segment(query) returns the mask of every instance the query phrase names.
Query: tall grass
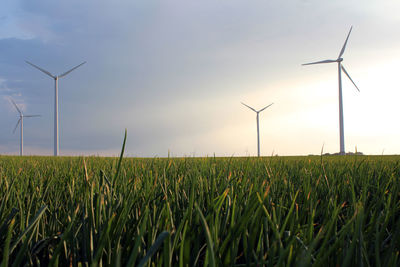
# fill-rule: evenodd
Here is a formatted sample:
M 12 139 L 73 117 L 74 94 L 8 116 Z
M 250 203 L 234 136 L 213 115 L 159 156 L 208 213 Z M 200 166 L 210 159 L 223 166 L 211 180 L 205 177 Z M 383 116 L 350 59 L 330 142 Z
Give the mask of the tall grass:
M 400 246 L 400 157 L 369 157 L 365 156 L 325 157 L 212 158 L 134 159 L 51 157 L 2 157 L 0 159 L 0 251 L 2 266 L 183 266 L 285 266 L 289 265 L 304 266 L 314 265 L 345 266 L 398 266 Z

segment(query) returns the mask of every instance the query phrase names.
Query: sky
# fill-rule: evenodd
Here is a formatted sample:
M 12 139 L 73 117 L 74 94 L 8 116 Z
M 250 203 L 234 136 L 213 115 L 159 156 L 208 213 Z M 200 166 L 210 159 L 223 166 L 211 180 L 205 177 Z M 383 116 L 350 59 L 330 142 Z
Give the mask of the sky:
M 24 119 L 24 154 L 29 155 L 53 155 L 54 80 L 27 64 L 27 60 L 57 75 L 83 62 L 87 63 L 59 80 L 59 107 L 60 155 L 85 155 L 116 156 L 120 153 L 125 129 L 127 133 L 126 155 L 133 157 L 198 156 L 254 156 L 257 152 L 256 114 L 241 104 L 242 101 L 258 110 L 271 103 L 275 103 L 260 114 L 261 155 L 304 155 L 339 152 L 338 89 L 337 64 L 301 66 L 302 63 L 337 58 L 351 26 L 353 27 L 343 58 L 343 64 L 361 92 L 343 75 L 344 128 L 346 151 L 359 151 L 365 154 L 400 154 L 400 125 L 398 121 L 400 94 L 399 68 L 400 52 L 400 2 L 396 0 L 377 1 L 373 0 L 256 0 L 252 1 L 234 0 L 162 0 L 86 0 L 55 1 L 49 0 L 2 0 L 0 11 L 0 154 L 15 155 L 19 153 L 19 131 L 12 132 L 18 120 L 18 113 L 9 101 L 10 96 L 26 114 L 41 114 L 39 118 Z

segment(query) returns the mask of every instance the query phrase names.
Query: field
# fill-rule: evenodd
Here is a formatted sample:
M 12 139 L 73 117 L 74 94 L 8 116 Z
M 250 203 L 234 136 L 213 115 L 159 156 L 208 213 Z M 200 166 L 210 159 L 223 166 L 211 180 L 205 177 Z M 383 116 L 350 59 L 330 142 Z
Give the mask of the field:
M 399 266 L 400 236 L 400 156 L 292 157 L 240 158 L 188 158 L 158 159 L 79 157 L 19 157 L 1 156 L 0 161 L 0 244 L 1 266 L 192 266 L 290 266 Z

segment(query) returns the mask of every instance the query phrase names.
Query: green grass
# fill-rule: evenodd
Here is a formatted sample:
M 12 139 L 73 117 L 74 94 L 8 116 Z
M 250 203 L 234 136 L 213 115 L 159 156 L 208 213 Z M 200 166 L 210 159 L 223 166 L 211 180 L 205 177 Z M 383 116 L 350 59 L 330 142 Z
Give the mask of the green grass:
M 398 266 L 400 246 L 400 156 L 386 156 L 223 158 L 123 159 L 92 157 L 87 158 L 67 157 L 16 157 L 0 156 L 0 251 L 2 266 L 68 266 L 291 266 Z

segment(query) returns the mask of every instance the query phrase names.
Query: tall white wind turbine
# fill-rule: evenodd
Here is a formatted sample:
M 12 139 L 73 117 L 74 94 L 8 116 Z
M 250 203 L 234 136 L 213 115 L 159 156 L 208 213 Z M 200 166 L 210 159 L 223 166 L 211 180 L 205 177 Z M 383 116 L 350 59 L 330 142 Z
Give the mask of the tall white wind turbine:
M 359 89 L 346 70 L 342 64 L 343 59 L 342 56 L 344 53 L 346 46 L 348 40 L 352 29 L 352 27 L 351 27 L 346 39 L 337 59 L 335 60 L 326 60 L 315 62 L 303 64 L 302 65 L 324 64 L 325 63 L 337 63 L 338 65 L 338 72 L 339 94 L 339 120 L 340 142 L 340 154 L 343 155 L 345 154 L 344 133 L 343 116 L 342 89 L 342 84 L 341 73 L 342 69 L 343 71 L 353 84 L 356 88 L 359 92 L 360 91 Z
M 58 119 L 58 79 L 63 77 L 67 75 L 74 70 L 86 63 L 86 61 L 76 66 L 71 69 L 60 75 L 54 75 L 47 71 L 39 67 L 28 61 L 25 62 L 36 68 L 54 79 L 55 83 L 55 87 L 54 118 L 54 156 L 58 156 L 59 154 L 59 141 L 58 124 L 59 126 Z
M 260 145 L 259 128 L 259 113 L 261 112 L 272 105 L 274 104 L 272 103 L 265 107 L 259 110 L 258 111 L 242 102 L 241 102 L 242 104 L 250 109 L 255 112 L 256 112 L 257 130 L 257 154 L 259 158 L 260 156 Z
M 12 102 L 19 114 L 19 118 L 20 117 L 13 131 L 14 134 L 16 130 L 19 124 L 20 124 L 20 156 L 24 155 L 23 154 L 23 119 L 29 117 L 39 117 L 42 115 L 24 115 L 20 108 L 17 105 L 10 97 L 10 101 Z

